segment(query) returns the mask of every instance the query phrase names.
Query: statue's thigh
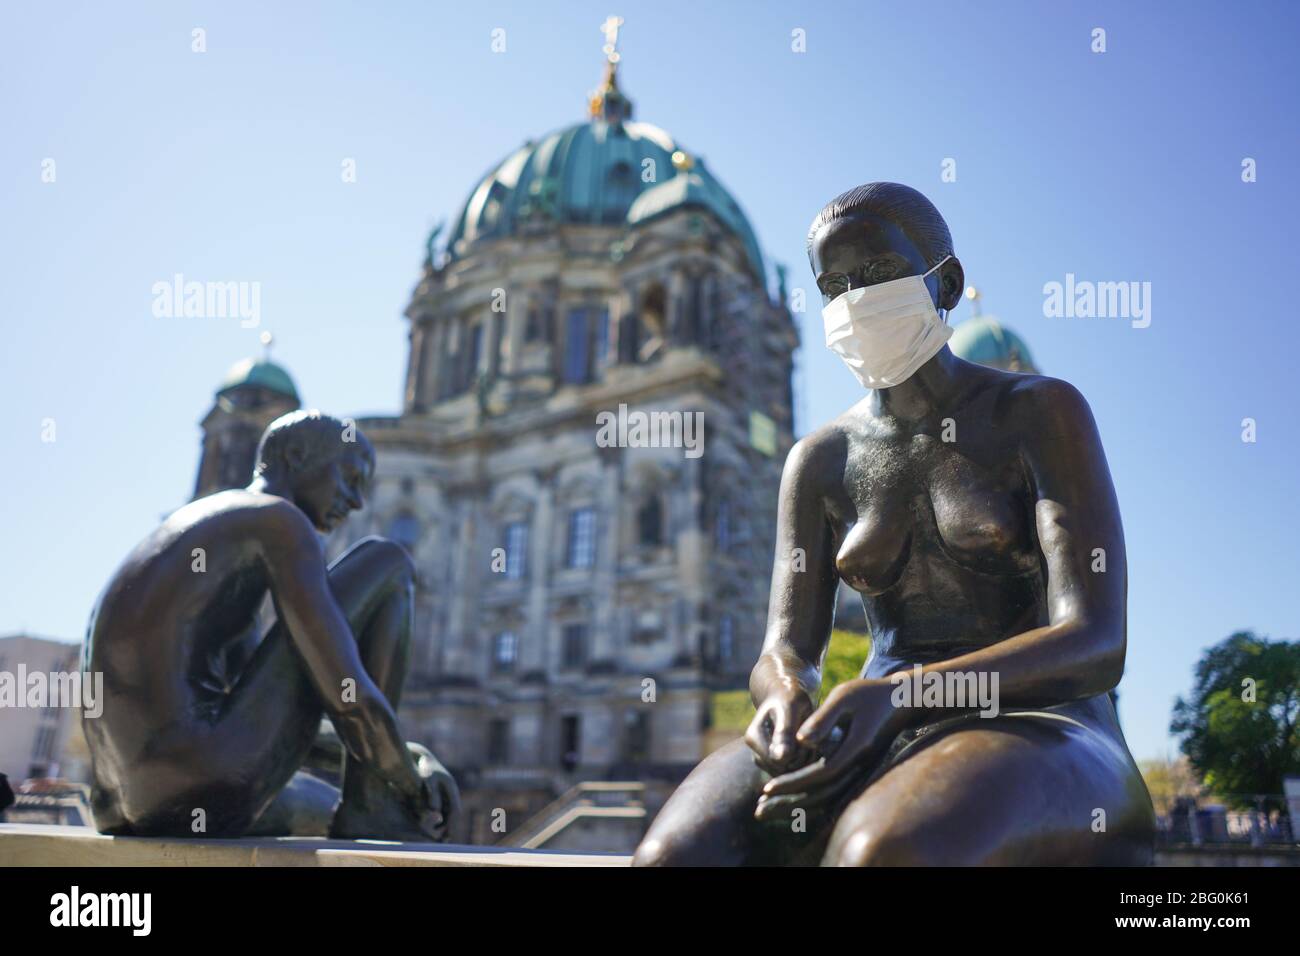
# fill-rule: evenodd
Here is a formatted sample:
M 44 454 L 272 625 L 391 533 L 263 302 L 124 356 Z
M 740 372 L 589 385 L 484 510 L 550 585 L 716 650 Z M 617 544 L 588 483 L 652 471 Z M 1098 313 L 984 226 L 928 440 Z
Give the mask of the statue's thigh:
M 1039 717 L 1006 717 L 983 719 L 943 731 L 899 755 L 897 762 L 845 808 L 833 830 L 822 862 L 829 865 L 1140 865 L 1151 861 L 1150 805 L 1135 767 L 1100 731 Z
M 773 865 L 818 859 L 829 831 L 830 820 L 805 819 L 760 823 L 753 816 L 763 786 L 770 778 L 754 761 L 753 751 L 741 740 L 734 741 L 705 758 L 687 777 L 660 811 L 635 854 L 634 865 L 695 866 Z
M 244 669 L 221 714 L 217 735 L 246 759 L 256 760 L 258 753 L 276 758 L 288 752 L 293 758 L 287 762 L 276 759 L 276 779 L 283 777 L 284 763 L 292 763 L 296 771 L 316 734 L 324 708 L 284 622 L 276 621 Z M 410 561 L 399 546 L 373 537 L 361 540 L 329 566 L 328 576 L 331 592 L 357 638 L 380 604 L 398 587 L 406 586 Z

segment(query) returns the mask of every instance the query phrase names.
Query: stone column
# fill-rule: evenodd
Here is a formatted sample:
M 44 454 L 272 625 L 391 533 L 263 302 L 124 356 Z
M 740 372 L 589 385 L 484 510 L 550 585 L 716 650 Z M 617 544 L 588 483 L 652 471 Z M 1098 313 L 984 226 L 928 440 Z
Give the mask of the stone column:
M 502 372 L 507 375 L 512 375 L 518 372 L 525 339 L 526 326 L 530 313 L 537 307 L 532 295 L 521 295 L 510 298 L 507 313 L 506 332 L 507 350 Z
M 462 339 L 462 330 L 457 317 L 449 315 L 443 318 L 440 323 L 441 328 L 436 359 L 438 370 L 436 387 L 438 396 L 449 396 L 455 393 L 454 383 L 455 361 Z
M 485 320 L 484 340 L 487 353 L 483 366 L 489 376 L 495 380 L 500 370 L 502 357 L 501 353 L 502 349 L 507 343 L 505 326 L 509 313 L 489 312 Z
M 443 319 L 431 317 L 427 320 L 428 325 L 425 335 L 425 342 L 419 375 L 419 386 L 416 399 L 422 409 L 427 409 L 438 401 L 440 384 L 442 380 L 443 368 L 443 353 L 446 347 L 447 323 Z
M 441 630 L 441 621 L 437 619 L 435 602 L 432 596 L 421 587 L 416 593 L 416 607 L 414 615 L 414 621 L 417 631 L 415 643 L 421 654 L 412 653 L 412 674 L 427 678 L 436 676 L 440 673 L 439 648 L 443 641 Z
M 603 662 L 616 659 L 618 647 L 617 622 L 614 607 L 614 595 L 617 584 L 619 553 L 619 527 L 621 507 L 622 449 L 613 447 L 599 449 L 602 464 L 601 481 L 596 507 L 598 534 L 596 560 L 593 570 L 592 604 L 593 613 L 589 631 L 591 643 L 590 660 Z
M 549 674 L 554 670 L 549 637 L 549 610 L 547 601 L 548 587 L 552 572 L 556 515 L 555 489 L 556 469 L 552 467 L 537 471 L 538 494 L 529 532 L 529 548 L 528 589 L 525 612 L 527 616 L 526 641 L 529 647 L 529 666 L 541 668 Z
M 702 608 L 710 596 L 706 593 L 708 549 L 706 525 L 704 521 L 704 470 L 700 458 L 684 458 L 671 495 L 672 533 L 675 537 L 678 578 L 681 597 L 687 608 L 684 621 L 674 628 L 674 656 L 695 656 L 700 649 L 696 636 L 701 626 Z
M 422 411 L 420 396 L 426 363 L 426 354 L 430 337 L 425 316 L 417 316 L 412 319 L 408 339 L 408 362 L 404 393 L 404 406 L 406 411 Z
M 707 350 L 712 340 L 712 329 L 718 297 L 718 281 L 715 273 L 710 272 L 700 280 L 701 284 L 699 299 L 699 309 L 696 321 L 696 343 Z
M 671 271 L 666 289 L 665 339 L 668 346 L 676 345 L 683 341 L 685 331 L 684 324 L 688 309 L 687 295 L 688 283 L 686 273 L 679 267 L 674 267 Z
M 473 501 L 459 495 L 451 499 L 451 512 L 459 527 L 451 569 L 446 610 L 445 640 L 446 644 L 445 664 L 447 672 L 454 675 L 478 678 L 484 671 L 484 659 L 474 654 L 476 622 L 470 620 L 470 614 L 474 606 L 468 580 L 481 570 L 475 564 L 476 550 L 474 508 Z

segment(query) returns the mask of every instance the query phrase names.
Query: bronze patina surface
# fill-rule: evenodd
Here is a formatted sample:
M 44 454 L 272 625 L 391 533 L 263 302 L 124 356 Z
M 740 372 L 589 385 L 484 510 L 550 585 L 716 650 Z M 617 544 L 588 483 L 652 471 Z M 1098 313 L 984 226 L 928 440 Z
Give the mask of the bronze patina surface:
M 666 804 L 635 855 L 639 865 L 806 863 L 835 865 L 1146 864 L 1153 858 L 1154 818 L 1148 793 L 1124 741 L 1109 694 L 1122 676 L 1126 649 L 1126 561 L 1119 510 L 1098 431 L 1084 397 L 1065 381 L 978 366 L 959 359 L 945 345 L 905 382 L 867 392 L 860 402 L 795 445 L 784 467 L 766 641 L 749 683 L 757 713 L 745 737 L 705 758 Z M 953 253 L 948 227 L 930 201 L 909 187 L 877 182 L 848 192 L 825 207 L 809 235 L 809 261 L 826 302 L 852 289 L 925 273 Z M 840 579 L 861 593 L 874 644 L 861 676 L 836 688 L 819 709 L 814 707 Z M 923 678 L 997 677 L 999 713 L 987 718 L 968 708 L 896 705 L 892 675 L 918 667 Z M 958 304 L 966 278 L 954 256 L 924 281 L 942 315 Z

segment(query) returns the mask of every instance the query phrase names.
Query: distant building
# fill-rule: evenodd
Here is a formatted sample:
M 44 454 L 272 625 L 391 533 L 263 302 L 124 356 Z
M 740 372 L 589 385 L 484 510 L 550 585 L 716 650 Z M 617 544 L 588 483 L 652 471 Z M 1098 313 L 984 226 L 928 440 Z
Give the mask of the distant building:
M 440 251 L 435 238 L 409 307 L 410 353 L 402 414 L 358 422 L 378 451 L 373 504 L 338 532 L 334 552 L 367 533 L 385 534 L 410 550 L 419 571 L 414 658 L 400 710 L 406 734 L 430 747 L 454 770 L 467 793 L 464 839 L 493 843 L 492 811 L 503 808 L 512 827 L 581 781 L 677 781 L 704 755 L 712 691 L 745 687 L 764 635 L 781 468 L 793 440 L 791 373 L 798 332 L 780 294 L 770 295 L 760 245 L 738 204 L 704 163 L 658 127 L 634 120 L 611 63 L 586 120 L 527 142 L 496 165 L 472 189 Z M 702 415 L 703 454 L 639 442 L 632 431 L 598 442 L 598 416 L 611 415 L 620 423 L 651 413 L 675 428 L 691 424 Z
M 88 767 L 79 760 L 67 761 L 63 755 L 70 738 L 79 736 L 80 711 L 73 707 L 45 706 L 17 706 L 5 701 L 0 707 L 0 772 L 8 776 L 15 790 L 27 778 L 63 777 L 86 779 Z M 80 645 L 21 634 L 0 637 L 0 672 L 26 703 L 28 688 L 18 683 L 20 673 L 25 675 L 76 672 L 80 667 Z

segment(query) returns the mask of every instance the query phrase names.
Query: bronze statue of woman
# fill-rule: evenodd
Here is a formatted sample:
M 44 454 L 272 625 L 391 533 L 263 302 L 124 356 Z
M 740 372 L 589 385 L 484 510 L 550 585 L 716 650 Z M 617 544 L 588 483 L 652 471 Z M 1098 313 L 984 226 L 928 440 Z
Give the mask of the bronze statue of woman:
M 98 830 L 120 835 L 237 836 L 254 830 L 260 820 L 307 821 L 325 811 L 330 836 L 441 840 L 458 797 L 454 781 L 436 761 L 422 774 L 399 734 L 395 711 L 407 669 L 412 623 L 413 564 L 399 545 L 377 538 L 364 539 L 327 567 L 318 533 L 330 531 L 361 505 L 375 466 L 372 445 L 352 426 L 317 412 L 297 411 L 274 421 L 261 438 L 251 485 L 198 499 L 173 513 L 125 559 L 98 599 L 84 647 L 84 667 L 104 676 L 102 715 L 84 722 L 93 768 L 92 808 Z M 331 720 L 345 748 L 341 803 L 320 796 L 326 784 L 296 773 L 311 752 L 323 715 Z M 259 623 L 259 610 L 269 594 L 275 613 L 269 628 Z
M 1081 393 L 1063 381 L 969 364 L 950 353 L 945 318 L 963 293 L 964 276 L 945 221 L 927 198 L 905 185 L 871 182 L 828 203 L 811 225 L 808 257 L 824 300 L 827 341 L 869 390 L 861 401 L 795 445 L 784 467 L 766 640 L 749 682 L 757 712 L 744 738 L 708 756 L 687 778 L 658 815 L 633 859 L 640 865 L 817 863 L 832 865 L 1143 865 L 1153 857 L 1154 818 L 1149 795 L 1124 741 L 1110 696 L 1123 672 L 1126 647 L 1126 562 L 1120 515 L 1098 432 Z M 842 684 L 815 708 L 839 580 L 861 592 L 873 647 L 860 678 Z M 993 691 L 990 708 L 959 692 L 966 687 Z

